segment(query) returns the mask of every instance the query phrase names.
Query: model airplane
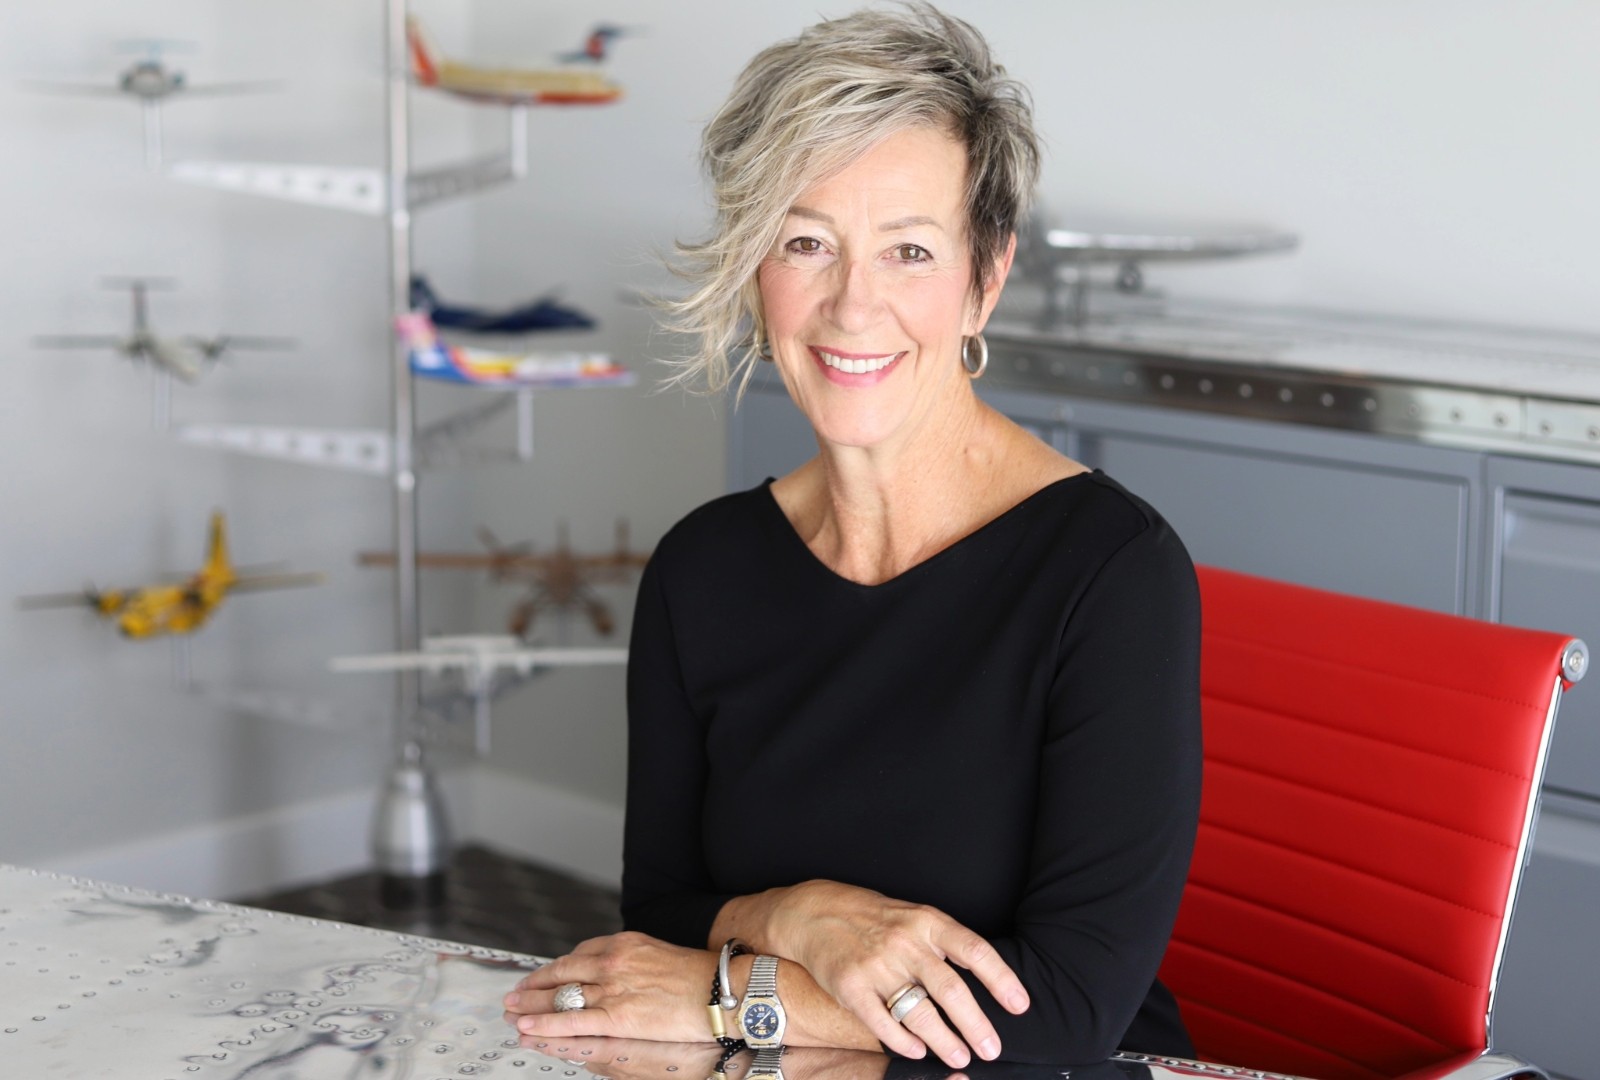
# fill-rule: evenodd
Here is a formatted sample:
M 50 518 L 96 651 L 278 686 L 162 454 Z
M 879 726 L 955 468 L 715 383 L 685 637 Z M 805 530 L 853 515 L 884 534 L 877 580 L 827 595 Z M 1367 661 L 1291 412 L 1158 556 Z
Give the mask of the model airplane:
M 448 345 L 440 340 L 433 323 L 426 312 L 414 311 L 397 318 L 397 330 L 409 351 L 411 372 L 419 376 L 493 389 L 510 390 L 601 385 L 625 385 L 633 382 L 633 373 L 603 354 L 571 352 L 505 354 L 478 348 Z
M 599 635 L 610 636 L 616 625 L 609 606 L 593 589 L 594 584 L 627 581 L 634 569 L 644 566 L 649 556 L 630 551 L 626 521 L 618 521 L 616 549 L 607 554 L 580 555 L 570 549 L 565 522 L 558 526 L 558 542 L 554 551 L 538 555 L 527 542 L 504 546 L 486 527 L 478 531 L 487 552 L 421 553 L 416 558 L 418 567 L 487 570 L 495 582 L 526 582 L 532 586 L 529 595 L 513 607 L 507 624 L 510 635 L 525 641 L 539 613 L 549 611 L 567 612 L 581 610 Z M 393 566 L 394 554 L 385 552 L 360 553 L 359 564 L 370 566 Z
M 146 152 L 146 166 L 154 170 L 159 167 L 162 153 L 161 108 L 163 102 L 177 94 L 193 97 L 263 92 L 281 84 L 263 81 L 199 84 L 190 84 L 184 72 L 168 66 L 161 57 L 161 52 L 177 43 L 156 40 L 125 42 L 123 46 L 147 53 L 120 72 L 112 83 L 64 83 L 32 81 L 26 85 L 50 93 L 109 97 L 131 97 L 142 105 Z
M 209 336 L 162 337 L 151 326 L 148 311 L 148 290 L 171 285 L 167 280 L 148 278 L 113 278 L 106 281 L 107 286 L 131 289 L 133 309 L 132 326 L 128 333 L 120 335 L 48 335 L 36 337 L 33 342 L 40 347 L 63 349 L 110 349 L 136 362 L 148 362 L 154 367 L 188 383 L 195 383 L 206 369 L 233 349 L 283 349 L 294 345 L 292 339 L 272 337 L 220 334 Z
M 514 637 L 491 635 L 462 635 L 425 638 L 421 651 L 378 654 L 333 658 L 329 665 L 332 671 L 378 673 L 415 670 L 446 679 L 443 693 L 424 698 L 424 707 L 443 718 L 453 719 L 464 705 L 470 707 L 476 752 L 486 756 L 491 746 L 490 709 L 494 699 L 531 678 L 536 673 L 553 667 L 614 665 L 627 663 L 626 648 L 526 648 Z
M 611 24 L 603 23 L 595 26 L 590 32 L 581 49 L 560 54 L 559 60 L 569 63 L 586 63 L 597 64 L 605 61 L 612 41 L 638 31 Z
M 415 670 L 437 675 L 453 670 L 466 672 L 471 679 L 486 680 L 496 671 L 504 669 L 525 676 L 534 670 L 548 667 L 626 664 L 628 650 L 620 648 L 528 648 L 519 639 L 506 635 L 457 635 L 425 638 L 421 651 L 337 657 L 329 661 L 330 670 L 341 673 Z
M 242 574 L 231 564 L 226 541 L 224 517 L 220 511 L 211 515 L 207 555 L 201 568 L 181 582 L 153 584 L 127 589 L 99 590 L 91 587 L 79 592 L 20 598 L 19 605 L 28 609 L 87 606 L 98 615 L 115 621 L 122 635 L 136 640 L 166 635 L 188 635 L 201 628 L 232 592 L 258 591 L 312 585 L 322 581 L 320 574 Z
M 592 329 L 595 325 L 594 319 L 560 303 L 552 296 L 546 296 L 522 305 L 496 312 L 459 305 L 449 304 L 439 299 L 424 276 L 412 276 L 410 287 L 410 301 L 413 308 L 427 313 L 435 326 L 478 333 L 517 334 L 546 329 Z
M 543 69 L 497 69 L 480 67 L 437 57 L 427 42 L 415 18 L 407 21 L 413 81 L 472 101 L 521 106 L 540 104 L 603 104 L 617 100 L 622 94 L 621 87 L 590 67 L 575 66 Z M 622 31 L 616 27 L 598 27 L 583 51 L 586 60 L 603 58 L 605 43 Z M 596 42 L 596 35 L 602 31 L 607 33 Z

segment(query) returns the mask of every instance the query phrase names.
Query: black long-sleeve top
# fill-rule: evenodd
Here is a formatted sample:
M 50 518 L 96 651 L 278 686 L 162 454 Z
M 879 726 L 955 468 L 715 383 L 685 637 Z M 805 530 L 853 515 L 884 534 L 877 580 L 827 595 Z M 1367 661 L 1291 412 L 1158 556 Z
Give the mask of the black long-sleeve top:
M 849 582 L 815 559 L 765 486 L 713 501 L 690 514 L 663 538 L 641 580 L 628 668 L 629 769 L 622 907 L 627 927 L 701 949 L 726 900 L 820 877 L 935 906 L 989 940 L 1026 985 L 1033 1003 L 1021 1017 L 1007 1013 L 969 972 L 961 971 L 1000 1036 L 1006 1060 L 1073 1064 L 1098 1060 L 1118 1048 L 1193 1057 L 1175 1003 L 1155 977 L 1175 917 L 1196 831 L 1200 777 L 1198 679 L 1199 607 L 1192 565 L 1178 537 L 1154 510 L 1101 473 L 1085 473 L 1053 483 L 965 538 L 887 582 L 870 586 Z

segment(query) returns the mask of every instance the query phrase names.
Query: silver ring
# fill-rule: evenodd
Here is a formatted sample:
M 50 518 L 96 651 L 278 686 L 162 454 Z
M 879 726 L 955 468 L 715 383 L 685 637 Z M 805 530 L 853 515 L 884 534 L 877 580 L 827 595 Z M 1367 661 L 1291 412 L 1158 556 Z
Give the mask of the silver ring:
M 930 995 L 921 984 L 912 983 L 898 991 L 887 1003 L 891 1017 L 896 1021 L 903 1024 L 906 1017 L 916 1005 L 927 999 Z
M 581 985 L 575 981 L 561 985 L 557 988 L 554 998 L 554 1008 L 556 1012 L 578 1011 L 587 1008 L 587 1003 Z

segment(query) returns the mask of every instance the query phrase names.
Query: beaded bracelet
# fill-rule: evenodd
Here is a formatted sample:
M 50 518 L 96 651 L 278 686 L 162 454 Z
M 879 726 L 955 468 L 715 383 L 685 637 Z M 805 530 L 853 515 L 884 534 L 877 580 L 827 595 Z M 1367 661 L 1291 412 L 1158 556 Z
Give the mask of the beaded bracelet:
M 723 1011 L 731 1011 L 738 1003 L 731 993 L 724 994 L 724 986 L 732 983 L 727 977 L 729 961 L 732 957 L 749 953 L 751 949 L 737 938 L 731 938 L 723 945 L 719 958 L 718 968 L 713 978 L 710 999 L 707 1009 L 713 1037 L 725 1048 L 732 1048 L 736 1043 L 739 1048 L 744 1048 L 744 1040 L 728 1037 Z
M 726 1080 L 726 1067 L 733 1057 L 748 1049 L 744 1039 L 719 1039 L 724 1048 L 722 1053 L 713 1068 L 711 1077 L 707 1080 Z

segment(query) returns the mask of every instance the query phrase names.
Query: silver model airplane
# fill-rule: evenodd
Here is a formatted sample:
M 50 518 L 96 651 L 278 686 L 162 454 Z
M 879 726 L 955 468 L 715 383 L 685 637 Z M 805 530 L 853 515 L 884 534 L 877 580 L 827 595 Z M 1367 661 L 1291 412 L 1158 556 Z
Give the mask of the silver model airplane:
M 146 167 L 152 170 L 159 169 L 162 159 L 162 105 L 165 100 L 180 93 L 186 96 L 209 96 L 261 92 L 278 87 L 282 83 L 266 81 L 190 84 L 184 72 L 166 65 L 161 53 L 183 43 L 149 39 L 121 43 L 118 48 L 138 50 L 147 54 L 122 70 L 111 84 L 30 81 L 25 85 L 44 92 L 101 97 L 130 97 L 140 102 L 143 115 Z
M 229 351 L 237 349 L 285 349 L 294 346 L 294 339 L 254 335 L 217 334 L 209 337 L 193 335 L 168 337 L 157 334 L 150 323 L 148 308 L 148 291 L 153 288 L 168 288 L 172 283 L 169 279 L 131 277 L 104 279 L 106 287 L 130 289 L 134 313 L 131 328 L 126 334 L 66 334 L 37 336 L 33 343 L 39 347 L 57 349 L 109 349 L 133 361 L 149 363 L 158 376 L 155 427 L 167 426 L 167 392 L 170 378 L 175 377 L 186 383 L 195 383 L 207 368 L 224 358 Z

